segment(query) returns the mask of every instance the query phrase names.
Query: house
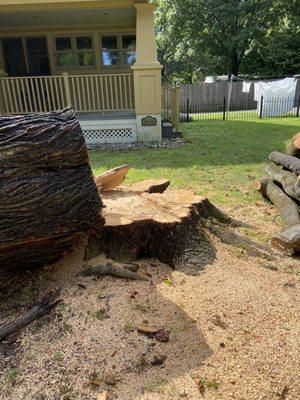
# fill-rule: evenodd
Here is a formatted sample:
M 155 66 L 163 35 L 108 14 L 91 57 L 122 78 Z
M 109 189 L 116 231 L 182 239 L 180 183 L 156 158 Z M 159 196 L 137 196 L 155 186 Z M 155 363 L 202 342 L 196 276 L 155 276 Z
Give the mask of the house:
M 162 137 L 162 113 L 170 116 L 176 105 L 176 99 L 170 88 L 164 87 L 162 93 L 161 76 L 162 67 L 157 58 L 154 24 L 154 5 L 145 0 L 1 0 L 0 5 L 0 114 L 50 111 L 71 105 L 77 113 L 87 141 L 91 143 L 116 142 L 160 141 Z

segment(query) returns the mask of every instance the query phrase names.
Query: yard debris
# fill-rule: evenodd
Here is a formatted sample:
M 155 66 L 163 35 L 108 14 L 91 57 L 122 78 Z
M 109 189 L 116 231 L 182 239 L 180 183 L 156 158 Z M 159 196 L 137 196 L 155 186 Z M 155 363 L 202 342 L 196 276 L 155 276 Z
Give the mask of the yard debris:
M 36 320 L 49 313 L 59 304 L 61 303 L 61 299 L 58 299 L 58 291 L 56 292 L 52 292 L 48 294 L 34 307 L 26 313 L 19 317 L 18 317 L 13 321 L 9 323 L 0 326 L 0 341 L 13 333 L 14 333 Z
M 212 319 L 211 317 L 211 321 L 215 326 L 222 327 L 220 328 L 224 329 L 228 328 L 228 326 L 223 320 L 220 315 L 213 315 Z
M 109 392 L 105 391 L 102 392 L 97 395 L 97 400 L 108 400 L 109 398 Z
M 101 192 L 112 190 L 116 188 L 121 185 L 124 181 L 128 172 L 131 167 L 131 164 L 126 164 L 121 166 L 120 166 L 107 171 L 100 175 L 94 178 L 95 182 L 97 186 Z
M 169 337 L 170 333 L 169 331 L 164 329 L 160 329 L 155 335 L 155 339 L 160 342 L 167 342 L 169 341 Z
M 153 358 L 150 360 L 150 364 L 153 366 L 159 366 L 163 365 L 167 358 L 168 357 L 164 354 L 154 354 Z
M 144 324 L 146 325 L 140 325 L 137 327 L 137 331 L 142 334 L 153 337 L 158 333 L 160 329 L 159 328 L 148 325 Z
M 299 150 L 300 142 L 300 133 L 297 133 L 287 147 L 287 154 L 283 154 L 279 152 L 272 152 L 268 158 L 273 162 L 267 166 L 265 170 L 268 176 L 254 182 L 253 186 L 256 190 L 260 191 L 262 195 L 271 201 L 281 216 L 283 227 L 283 231 L 273 237 L 271 242 L 273 246 L 281 251 L 286 252 L 295 253 L 300 251 L 300 217 L 299 213 L 300 189 L 300 154 Z
M 153 180 L 155 179 L 150 179 L 148 180 L 140 181 L 132 184 L 125 187 L 125 190 L 131 190 L 135 192 L 146 193 L 162 193 L 168 188 L 170 184 L 170 180 L 165 179 Z
M 82 275 L 85 276 L 97 276 L 97 277 L 110 275 L 113 276 L 130 280 L 132 280 L 149 281 L 150 280 L 146 277 L 133 272 L 126 268 L 120 268 L 108 263 L 109 264 L 102 265 L 98 265 L 94 267 L 90 267 L 83 271 Z

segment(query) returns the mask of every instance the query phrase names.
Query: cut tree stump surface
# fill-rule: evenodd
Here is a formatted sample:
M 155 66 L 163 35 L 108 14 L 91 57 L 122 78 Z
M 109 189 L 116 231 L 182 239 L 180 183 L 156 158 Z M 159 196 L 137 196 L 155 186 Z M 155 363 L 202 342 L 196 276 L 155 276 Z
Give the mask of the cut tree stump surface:
M 199 204 L 206 199 L 196 195 L 191 191 L 185 190 L 167 191 L 162 194 L 131 191 L 129 186 L 129 189 L 110 191 L 103 193 L 102 200 L 105 206 L 102 214 L 106 222 L 105 227 L 113 227 L 135 223 L 139 221 L 152 221 L 158 223 L 179 223 L 185 218 L 190 216 L 191 210 L 194 206 Z
M 102 231 L 90 238 L 86 250 L 85 259 L 89 260 L 102 254 L 116 261 L 123 262 L 130 262 L 143 258 L 152 257 L 170 265 L 174 269 L 182 268 L 192 271 L 200 271 L 204 266 L 212 263 L 216 256 L 216 251 L 207 233 L 210 225 L 219 224 L 224 226 L 222 232 L 217 231 L 217 236 L 224 238 L 223 232 L 227 232 L 225 226 L 234 227 L 246 225 L 229 217 L 211 203 L 207 198 L 199 196 L 188 190 L 168 190 L 162 193 L 148 193 L 149 186 L 156 187 L 153 180 L 150 185 L 143 181 L 134 187 L 144 188 L 145 192 L 133 191 L 131 186 L 124 186 L 113 191 L 102 192 L 102 200 L 105 207 L 102 212 L 106 222 Z M 230 244 L 240 246 L 241 240 L 232 232 Z M 254 246 L 249 243 L 249 248 Z

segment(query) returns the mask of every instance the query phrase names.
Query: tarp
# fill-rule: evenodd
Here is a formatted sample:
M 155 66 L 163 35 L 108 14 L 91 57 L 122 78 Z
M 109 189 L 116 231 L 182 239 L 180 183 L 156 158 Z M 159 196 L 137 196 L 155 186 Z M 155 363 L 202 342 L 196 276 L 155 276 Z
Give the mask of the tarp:
M 296 90 L 297 83 L 297 79 L 293 78 L 286 78 L 279 80 L 275 81 L 267 82 L 260 81 L 255 83 L 254 100 L 258 101 L 257 110 L 260 115 L 261 109 L 261 97 L 263 96 L 262 112 L 262 116 L 267 116 L 271 117 L 280 116 L 285 114 L 293 109 L 294 105 Z

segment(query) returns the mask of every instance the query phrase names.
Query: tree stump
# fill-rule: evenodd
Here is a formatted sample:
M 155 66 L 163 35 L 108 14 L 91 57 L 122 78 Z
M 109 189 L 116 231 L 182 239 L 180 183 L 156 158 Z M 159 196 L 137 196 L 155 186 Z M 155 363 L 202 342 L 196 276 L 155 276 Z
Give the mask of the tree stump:
M 88 155 L 82 131 L 74 113 L 72 109 L 68 108 L 64 110 L 50 113 L 32 114 L 17 116 L 0 116 L 0 263 L 1 267 L 19 266 L 24 268 L 52 263 L 60 259 L 82 235 L 101 229 L 104 223 L 100 213 L 102 205 L 89 163 Z
M 162 193 L 150 193 L 149 188 L 162 190 L 161 181 L 156 182 L 151 180 L 128 186 L 123 186 L 116 190 L 104 192 L 102 198 L 104 205 L 103 216 L 106 222 L 102 231 L 98 234 L 91 237 L 86 248 L 85 260 L 89 260 L 102 254 L 118 262 L 130 262 L 143 258 L 156 258 L 176 269 L 183 269 L 193 271 L 200 271 L 203 267 L 212 263 L 216 257 L 216 250 L 209 237 L 210 225 L 215 227 L 213 234 L 220 237 L 226 244 L 230 235 L 230 245 L 240 246 L 242 239 L 224 228 L 221 233 L 216 227 L 217 224 L 235 227 L 246 225 L 232 219 L 217 208 L 206 198 L 195 195 L 191 190 L 168 190 Z M 249 250 L 257 246 L 248 240 Z

